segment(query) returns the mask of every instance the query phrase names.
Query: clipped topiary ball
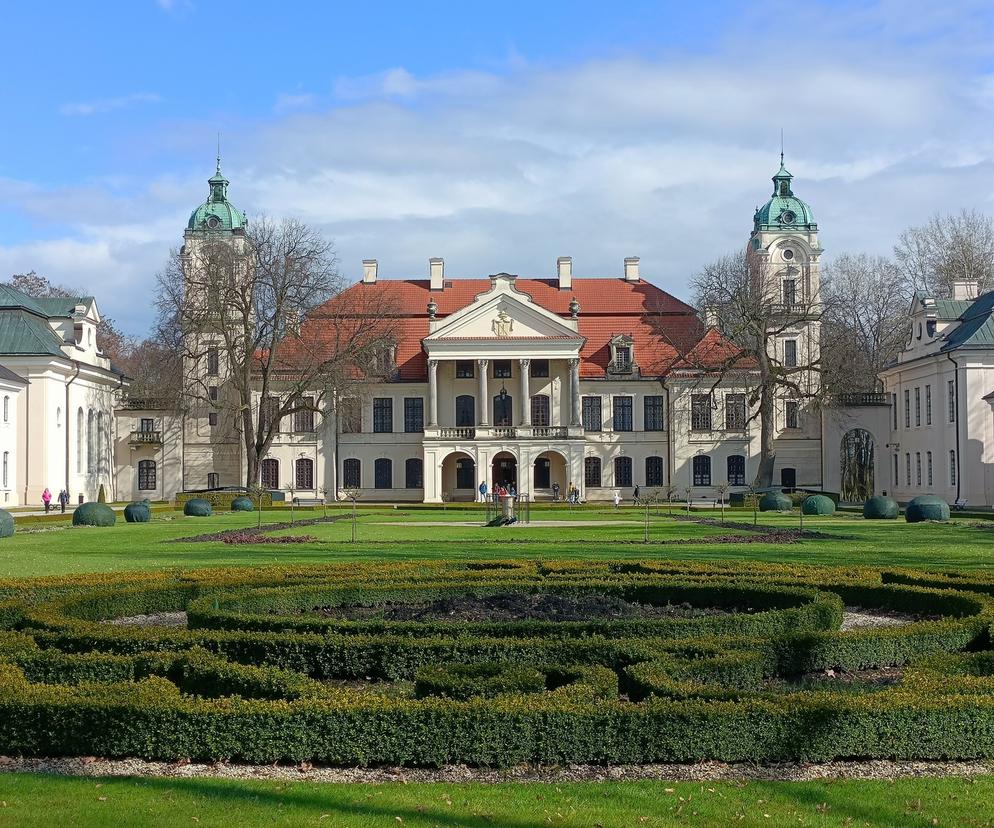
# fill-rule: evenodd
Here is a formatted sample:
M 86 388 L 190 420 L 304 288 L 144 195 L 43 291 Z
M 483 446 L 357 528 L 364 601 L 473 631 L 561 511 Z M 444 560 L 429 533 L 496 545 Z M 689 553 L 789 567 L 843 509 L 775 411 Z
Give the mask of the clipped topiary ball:
M 769 511 L 788 512 L 792 511 L 793 505 L 791 499 L 786 495 L 781 492 L 771 492 L 764 493 L 759 502 L 759 510 L 764 512 Z
M 137 502 L 133 502 L 127 505 L 124 510 L 124 516 L 127 523 L 134 523 L 149 522 L 151 514 L 149 506 L 142 500 Z
M 7 511 L 0 509 L 0 538 L 9 537 L 14 534 L 14 521 L 12 515 Z
M 73 526 L 97 526 L 106 527 L 113 526 L 116 522 L 116 516 L 112 508 L 103 503 L 95 502 L 90 502 L 79 505 L 73 512 L 72 521 Z
M 835 514 L 836 508 L 834 501 L 825 495 L 815 494 L 804 499 L 801 508 L 803 515 L 826 516 Z
M 212 515 L 212 506 L 208 500 L 201 498 L 195 498 L 186 502 L 184 506 L 184 515 L 188 516 L 203 517 L 207 517 Z
M 231 511 L 253 512 L 255 508 L 251 498 L 244 496 L 240 496 L 233 499 L 231 506 Z
M 898 517 L 899 513 L 899 507 L 896 501 L 889 497 L 878 495 L 870 498 L 864 502 L 863 511 L 863 515 L 865 519 L 894 519 Z
M 922 495 L 911 500 L 905 510 L 906 521 L 910 523 L 926 521 L 947 521 L 950 517 L 950 506 L 942 499 L 933 495 Z

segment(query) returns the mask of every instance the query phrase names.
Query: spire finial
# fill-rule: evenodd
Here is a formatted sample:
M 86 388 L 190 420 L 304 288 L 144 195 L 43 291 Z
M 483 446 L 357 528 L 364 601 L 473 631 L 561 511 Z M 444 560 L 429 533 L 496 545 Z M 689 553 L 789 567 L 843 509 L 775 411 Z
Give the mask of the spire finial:
M 221 134 L 219 130 L 217 136 L 217 146 L 216 169 L 216 173 L 220 175 L 220 146 Z
M 781 148 L 780 152 L 781 168 L 784 164 L 784 131 L 782 126 L 780 132 L 780 140 Z

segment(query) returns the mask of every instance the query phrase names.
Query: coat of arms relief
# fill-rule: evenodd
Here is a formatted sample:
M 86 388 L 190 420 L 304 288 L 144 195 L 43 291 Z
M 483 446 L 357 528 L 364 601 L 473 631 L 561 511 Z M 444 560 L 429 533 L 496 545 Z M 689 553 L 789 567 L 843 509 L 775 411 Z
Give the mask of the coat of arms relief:
M 509 336 L 513 330 L 513 320 L 503 308 L 497 311 L 497 315 L 492 324 L 492 330 L 496 336 Z

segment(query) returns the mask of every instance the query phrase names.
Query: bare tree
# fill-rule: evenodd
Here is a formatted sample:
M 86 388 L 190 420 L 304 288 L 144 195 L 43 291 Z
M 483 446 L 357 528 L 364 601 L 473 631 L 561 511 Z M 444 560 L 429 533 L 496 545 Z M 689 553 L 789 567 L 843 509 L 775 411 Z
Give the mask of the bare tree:
M 977 211 L 965 209 L 955 215 L 934 215 L 926 225 L 911 227 L 902 233 L 894 249 L 895 258 L 904 275 L 904 289 L 908 301 L 916 290 L 932 296 L 946 297 L 951 295 L 953 282 L 960 280 L 974 280 L 979 283 L 981 292 L 994 288 L 994 222 L 991 217 Z
M 160 329 L 165 340 L 172 336 L 184 358 L 184 399 L 188 404 L 218 412 L 226 420 L 230 435 L 240 435 L 244 450 L 247 486 L 258 483 L 260 464 L 280 430 L 281 421 L 300 412 L 327 412 L 341 393 L 366 380 L 382 379 L 393 371 L 395 317 L 381 290 L 363 284 L 344 291 L 332 245 L 316 230 L 296 220 L 273 221 L 264 219 L 254 222 L 244 236 L 204 235 L 173 254 L 159 282 Z
M 894 358 L 905 342 L 908 302 L 902 287 L 904 277 L 899 266 L 887 258 L 862 254 L 841 254 L 822 270 L 823 294 L 826 300 L 822 331 L 823 340 L 832 344 L 822 355 L 822 372 L 826 391 L 835 394 L 877 390 L 879 372 Z
M 795 332 L 803 340 L 806 325 L 818 322 L 824 303 L 816 291 L 801 290 L 789 297 L 781 294 L 781 275 L 764 257 L 750 250 L 743 253 L 727 255 L 704 267 L 690 283 L 698 304 L 717 323 L 718 333 L 707 333 L 693 345 L 667 335 L 664 319 L 653 326 L 679 354 L 674 363 L 684 375 L 696 376 L 699 384 L 709 386 L 711 395 L 723 381 L 732 380 L 747 394 L 747 422 L 760 421 L 760 454 L 755 486 L 771 487 L 775 462 L 776 401 L 785 398 L 800 401 L 819 397 L 821 393 L 821 362 L 817 348 L 801 347 L 788 360 L 777 346 L 778 341 Z M 799 281 L 806 279 L 809 274 L 798 272 Z

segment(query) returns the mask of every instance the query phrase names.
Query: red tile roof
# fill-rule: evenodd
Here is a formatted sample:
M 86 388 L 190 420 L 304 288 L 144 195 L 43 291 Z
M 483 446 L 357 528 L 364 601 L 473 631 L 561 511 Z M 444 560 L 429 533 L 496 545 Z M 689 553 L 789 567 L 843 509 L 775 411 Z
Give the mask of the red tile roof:
M 615 335 L 624 334 L 633 338 L 633 358 L 644 375 L 662 375 L 674 367 L 688 367 L 682 354 L 696 363 L 709 357 L 724 360 L 734 346 L 714 331 L 706 331 L 694 308 L 646 281 L 629 282 L 616 278 L 573 278 L 572 289 L 560 290 L 555 279 L 516 279 L 515 289 L 530 296 L 535 303 L 565 318 L 570 317 L 569 305 L 574 297 L 580 303 L 579 334 L 587 339 L 581 351 L 581 376 L 589 378 L 603 377 L 610 359 L 610 341 Z M 491 290 L 491 279 L 468 279 L 446 280 L 444 290 L 431 292 L 428 280 L 380 280 L 373 284 L 354 284 L 343 293 L 346 303 L 378 307 L 383 314 L 396 317 L 397 359 L 400 379 L 413 381 L 426 380 L 428 363 L 421 342 L 428 334 L 427 304 L 432 300 L 438 305 L 437 316 L 443 318 L 472 303 L 477 296 Z M 313 316 L 320 317 L 323 308 L 333 314 L 337 298 L 316 309 Z M 363 292 L 361 303 L 349 301 L 357 290 Z

